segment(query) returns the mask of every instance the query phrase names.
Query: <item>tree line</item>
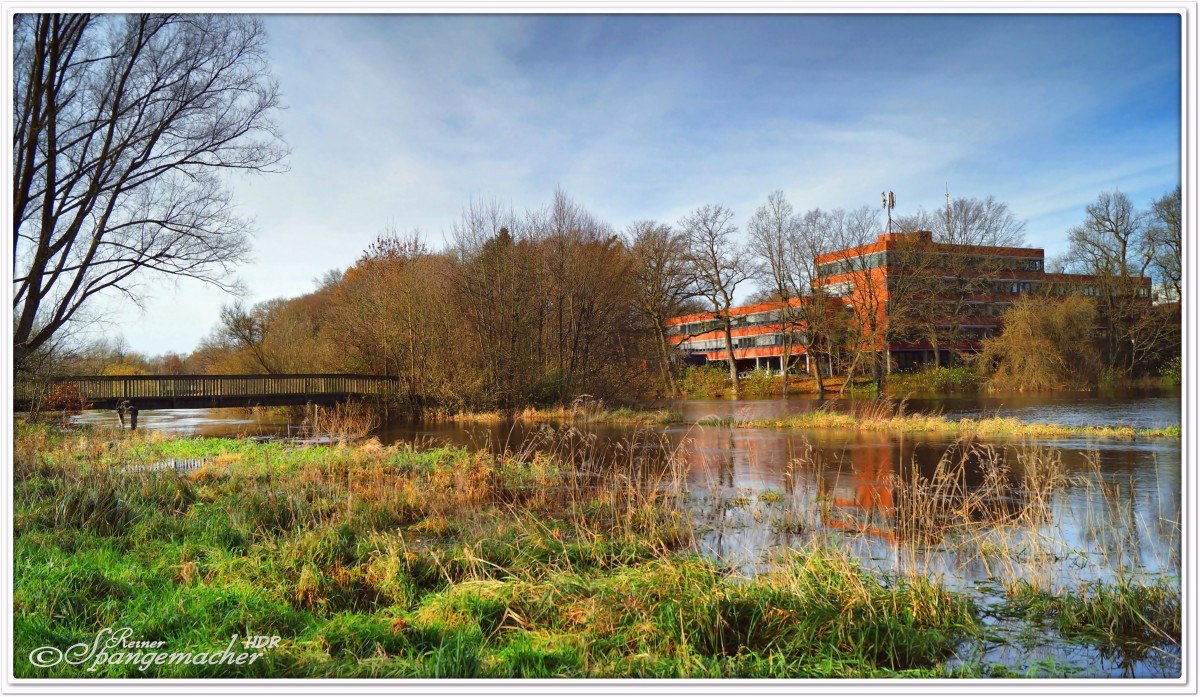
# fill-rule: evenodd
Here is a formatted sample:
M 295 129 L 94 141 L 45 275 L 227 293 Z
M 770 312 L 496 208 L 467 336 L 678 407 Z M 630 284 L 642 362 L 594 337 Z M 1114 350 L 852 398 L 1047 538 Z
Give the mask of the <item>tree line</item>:
M 680 363 L 664 326 L 668 318 L 699 311 L 715 312 L 725 355 L 733 355 L 731 307 L 758 301 L 779 302 L 783 354 L 810 353 L 818 392 L 825 372 L 861 373 L 881 383 L 890 368 L 881 342 L 920 341 L 955 352 L 967 333 L 952 320 L 995 280 L 988 256 L 934 254 L 934 244 L 1018 246 L 1024 243 L 1024 224 L 996 199 L 955 198 L 936 214 L 921 210 L 894 223 L 899 231 L 927 230 L 928 236 L 908 235 L 888 263 L 894 268 L 887 284 L 870 282 L 878 267 L 866 257 L 845 258 L 834 272 L 815 263 L 819 255 L 874 242 L 884 224 L 874 209 L 796 211 L 781 191 L 775 191 L 749 217 L 744 238 L 727 206 L 701 204 L 674 224 L 642 219 L 618 232 L 559 190 L 546 206 L 519 212 L 492 199 L 470 201 L 452 227 L 448 247 L 433 251 L 419 234 L 385 230 L 345 272 L 331 271 L 306 296 L 225 305 L 218 325 L 191 355 L 139 360 L 118 351 L 107 370 L 143 372 L 254 373 L 355 372 L 398 377 L 403 406 L 416 416 L 428 411 L 501 410 L 565 402 L 583 395 L 624 402 L 677 394 Z M 1091 276 L 1089 288 L 1041 299 L 1044 314 L 1057 314 L 1040 327 L 1080 321 L 1071 336 L 1095 336 L 1096 360 L 1068 360 L 1072 378 L 1095 377 L 1104 369 L 1132 377 L 1155 369 L 1179 352 L 1178 309 L 1152 307 L 1136 290 L 1144 273 L 1178 286 L 1179 191 L 1157 200 L 1150 211 L 1137 212 L 1123 193 L 1104 193 L 1088 207 L 1085 222 L 1071 231 L 1071 252 L 1053 266 Z M 1030 307 L 1018 302 L 1004 335 L 985 341 L 987 369 L 1015 386 L 1037 382 L 1018 363 L 1050 355 L 1031 330 Z M 858 286 L 849 306 L 826 284 L 833 272 Z M 735 294 L 750 282 L 758 293 L 741 303 Z M 740 379 L 731 361 L 729 379 L 735 391 Z

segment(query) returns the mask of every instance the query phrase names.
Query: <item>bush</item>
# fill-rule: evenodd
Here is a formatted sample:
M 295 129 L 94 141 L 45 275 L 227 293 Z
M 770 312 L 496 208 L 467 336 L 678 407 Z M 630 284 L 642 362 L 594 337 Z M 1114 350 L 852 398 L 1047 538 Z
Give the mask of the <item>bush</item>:
M 1033 390 L 1079 387 L 1096 382 L 1100 375 L 1101 359 L 1092 328 L 1098 325 L 1097 309 L 1092 301 L 1080 296 L 1070 296 L 1065 298 L 1021 297 L 1003 316 L 1003 331 L 999 336 L 985 339 L 976 363 L 981 373 L 990 375 L 990 385 L 999 388 Z
M 975 391 L 980 386 L 980 377 L 972 366 L 959 365 L 952 367 L 940 367 L 928 368 L 912 373 L 893 373 L 887 377 L 886 385 L 888 392 L 966 392 Z
M 1179 386 L 1182 382 L 1182 371 L 1181 356 L 1176 356 L 1160 369 L 1160 375 L 1165 386 Z
M 684 398 L 688 399 L 711 398 L 722 396 L 730 388 L 727 368 L 716 365 L 705 365 L 703 366 L 690 366 L 685 368 L 679 382 Z
M 779 378 L 773 377 L 764 370 L 757 369 L 741 380 L 740 390 L 742 397 L 768 397 L 780 392 L 780 385 Z

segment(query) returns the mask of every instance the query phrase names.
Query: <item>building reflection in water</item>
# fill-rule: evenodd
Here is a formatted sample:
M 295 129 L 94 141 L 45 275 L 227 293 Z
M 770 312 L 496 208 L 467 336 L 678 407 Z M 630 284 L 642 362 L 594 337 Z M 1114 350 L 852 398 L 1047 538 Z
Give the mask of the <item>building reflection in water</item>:
M 676 437 L 680 455 L 686 460 L 693 502 L 700 515 L 698 539 L 701 549 L 745 570 L 763 570 L 782 549 L 802 547 L 814 537 L 836 535 L 867 565 L 898 572 L 916 571 L 979 578 L 991 576 L 990 562 L 968 544 L 941 545 L 948 534 L 967 532 L 978 539 L 1015 521 L 1032 536 L 1057 537 L 1063 546 L 1094 550 L 1110 557 L 1161 568 L 1178 564 L 1146 558 L 1178 547 L 1159 516 L 1143 517 L 1152 507 L 1177 517 L 1176 497 L 1147 495 L 1149 484 L 1109 470 L 1095 475 L 1104 486 L 1086 484 L 1086 453 L 1023 443 L 990 445 L 875 432 L 829 433 L 694 427 Z M 1048 462 L 1058 480 L 1046 484 Z

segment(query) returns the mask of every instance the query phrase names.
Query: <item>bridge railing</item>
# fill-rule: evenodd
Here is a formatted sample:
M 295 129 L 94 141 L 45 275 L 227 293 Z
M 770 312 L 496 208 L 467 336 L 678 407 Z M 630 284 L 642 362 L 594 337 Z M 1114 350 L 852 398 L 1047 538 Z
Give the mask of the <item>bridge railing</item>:
M 284 374 L 280 375 L 189 375 L 167 376 L 82 376 L 63 378 L 55 382 L 76 385 L 80 395 L 94 400 L 113 399 L 194 397 L 290 396 L 297 395 L 344 395 L 385 396 L 394 392 L 397 378 L 351 374 Z

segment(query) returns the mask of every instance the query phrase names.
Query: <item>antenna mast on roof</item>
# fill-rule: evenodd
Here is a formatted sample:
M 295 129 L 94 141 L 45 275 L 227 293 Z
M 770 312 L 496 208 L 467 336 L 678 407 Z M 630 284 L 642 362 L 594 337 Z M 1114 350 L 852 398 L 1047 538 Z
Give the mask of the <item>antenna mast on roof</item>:
M 945 197 L 946 201 L 945 218 L 945 233 L 947 241 L 952 243 L 957 241 L 952 226 L 953 221 L 952 216 L 951 201 L 948 189 L 948 183 L 946 183 L 946 190 Z
M 887 232 L 891 233 L 892 225 L 891 211 L 895 208 L 895 197 L 893 192 L 890 191 L 882 193 L 882 206 L 887 212 Z

